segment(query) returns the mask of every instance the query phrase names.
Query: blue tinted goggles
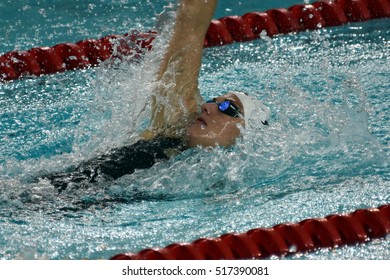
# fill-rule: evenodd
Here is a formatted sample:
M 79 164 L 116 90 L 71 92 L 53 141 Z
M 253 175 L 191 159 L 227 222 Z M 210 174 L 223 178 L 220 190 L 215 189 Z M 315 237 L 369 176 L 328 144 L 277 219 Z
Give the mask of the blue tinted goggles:
M 219 111 L 220 111 L 225 114 L 232 117 L 241 117 L 241 114 L 239 108 L 230 101 L 228 100 L 226 100 L 222 102 L 215 102 L 215 100 L 208 100 L 210 101 L 206 101 L 206 103 L 216 103 L 216 104 L 218 107 Z

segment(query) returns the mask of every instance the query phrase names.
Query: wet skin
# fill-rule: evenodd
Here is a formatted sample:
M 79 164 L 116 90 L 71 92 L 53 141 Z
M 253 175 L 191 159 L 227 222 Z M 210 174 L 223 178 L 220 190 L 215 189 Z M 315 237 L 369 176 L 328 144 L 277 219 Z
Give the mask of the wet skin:
M 187 143 L 188 147 L 194 147 L 198 146 L 205 147 L 213 147 L 217 146 L 228 147 L 234 145 L 237 138 L 240 134 L 240 127 L 244 127 L 244 119 L 240 117 L 231 117 L 220 111 L 216 103 L 204 103 L 201 107 L 201 113 L 191 125 L 187 128 Z M 229 99 L 239 110 L 243 115 L 243 106 L 239 98 L 230 93 L 218 97 L 213 100 L 216 102 L 222 102 Z

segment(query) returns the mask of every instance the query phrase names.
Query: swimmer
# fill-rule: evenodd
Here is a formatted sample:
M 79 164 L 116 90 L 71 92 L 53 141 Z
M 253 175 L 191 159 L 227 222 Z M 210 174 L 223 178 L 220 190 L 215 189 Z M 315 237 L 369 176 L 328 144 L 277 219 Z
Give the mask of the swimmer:
M 203 148 L 220 146 L 229 147 L 235 144 L 243 128 L 248 129 L 254 120 L 267 126 L 270 113 L 269 109 L 258 100 L 244 93 L 233 91 L 229 92 L 204 103 L 198 88 L 198 81 L 201 64 L 204 40 L 209 26 L 217 5 L 218 0 L 180 0 L 177 7 L 175 26 L 169 44 L 158 71 L 156 79 L 158 85 L 151 101 L 152 107 L 151 125 L 141 134 L 141 140 L 132 145 L 111 150 L 107 153 L 83 163 L 72 171 L 53 174 L 42 177 L 50 180 L 60 193 L 70 184 L 79 185 L 94 183 L 101 180 L 110 181 L 132 173 L 137 169 L 149 168 L 157 162 L 168 158 L 189 148 L 199 147 Z

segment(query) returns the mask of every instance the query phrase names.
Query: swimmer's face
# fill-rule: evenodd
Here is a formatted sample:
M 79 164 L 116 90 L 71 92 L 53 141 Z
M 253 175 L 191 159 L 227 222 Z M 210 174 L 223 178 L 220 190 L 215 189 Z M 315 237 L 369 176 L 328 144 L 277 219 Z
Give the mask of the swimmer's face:
M 191 124 L 187 130 L 187 145 L 190 147 L 202 146 L 200 147 L 212 147 L 219 146 L 228 147 L 234 145 L 237 138 L 240 134 L 240 127 L 244 127 L 244 120 L 240 117 L 233 117 L 226 114 L 219 110 L 217 103 L 223 102 L 227 100 L 231 102 L 236 107 L 237 107 L 241 114 L 243 114 L 243 106 L 240 100 L 233 93 L 229 93 L 214 99 L 215 103 L 204 103 L 201 107 L 201 112 L 195 122 Z

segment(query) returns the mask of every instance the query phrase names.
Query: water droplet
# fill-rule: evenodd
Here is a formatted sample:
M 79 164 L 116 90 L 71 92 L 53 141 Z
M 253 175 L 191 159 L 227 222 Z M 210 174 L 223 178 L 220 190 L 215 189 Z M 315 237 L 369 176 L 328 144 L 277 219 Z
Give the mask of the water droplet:
M 294 253 L 297 252 L 297 246 L 295 245 L 291 245 L 288 250 L 289 250 L 290 253 Z

